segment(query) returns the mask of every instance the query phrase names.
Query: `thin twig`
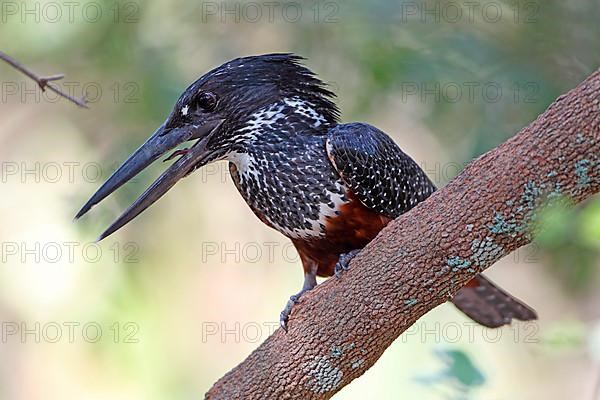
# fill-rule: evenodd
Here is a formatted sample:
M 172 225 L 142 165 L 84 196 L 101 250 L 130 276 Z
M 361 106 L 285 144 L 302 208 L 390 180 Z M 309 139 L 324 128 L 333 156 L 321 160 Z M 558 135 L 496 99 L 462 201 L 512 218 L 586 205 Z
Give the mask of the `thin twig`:
M 39 76 L 20 63 L 16 60 L 1 51 L 0 52 L 0 58 L 13 67 L 36 82 L 42 91 L 48 89 L 76 104 L 78 106 L 84 108 L 88 108 L 85 97 L 78 99 L 64 92 L 50 83 L 51 82 L 60 80 L 64 78 L 64 74 L 58 74 L 47 76 Z

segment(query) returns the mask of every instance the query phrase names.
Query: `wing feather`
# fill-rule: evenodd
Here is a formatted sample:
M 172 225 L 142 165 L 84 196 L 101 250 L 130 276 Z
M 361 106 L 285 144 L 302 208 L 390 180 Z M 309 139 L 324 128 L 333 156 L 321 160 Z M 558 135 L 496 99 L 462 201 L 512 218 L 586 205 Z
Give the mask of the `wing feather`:
M 357 198 L 367 207 L 392 218 L 397 217 L 428 197 L 436 188 L 414 160 L 400 149 L 389 136 L 380 130 L 370 125 L 362 123 L 339 124 L 329 131 L 326 146 L 328 157 L 344 182 L 352 191 Z

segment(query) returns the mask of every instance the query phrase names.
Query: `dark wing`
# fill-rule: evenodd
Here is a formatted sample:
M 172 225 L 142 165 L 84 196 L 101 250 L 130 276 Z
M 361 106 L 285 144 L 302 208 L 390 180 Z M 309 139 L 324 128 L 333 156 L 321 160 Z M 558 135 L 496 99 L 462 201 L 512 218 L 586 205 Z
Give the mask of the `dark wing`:
M 328 157 L 344 182 L 361 202 L 369 208 L 394 219 L 427 198 L 436 188 L 420 167 L 407 155 L 383 132 L 367 124 L 355 123 L 339 125 L 329 131 L 326 146 Z M 452 301 L 460 310 L 477 322 L 488 327 L 497 327 L 510 323 L 513 318 L 525 321 L 536 319 L 536 312 L 519 300 L 504 291 L 480 274 L 455 294 Z
M 401 150 L 388 135 L 374 127 L 363 123 L 350 123 L 336 126 L 329 131 L 326 146 L 328 157 L 346 185 L 350 188 L 353 193 L 365 206 L 394 219 L 427 198 L 436 188 L 416 162 Z

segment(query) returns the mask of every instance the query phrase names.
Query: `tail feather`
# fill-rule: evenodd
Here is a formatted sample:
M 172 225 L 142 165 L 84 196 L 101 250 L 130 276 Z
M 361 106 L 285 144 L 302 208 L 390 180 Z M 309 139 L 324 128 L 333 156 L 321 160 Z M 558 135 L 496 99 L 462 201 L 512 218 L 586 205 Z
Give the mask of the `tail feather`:
M 452 298 L 452 303 L 465 314 L 478 323 L 487 327 L 494 328 L 502 326 L 506 324 L 510 324 L 513 318 L 522 321 L 528 321 L 537 319 L 537 315 L 534 310 L 522 302 L 498 287 L 483 275 L 479 275 L 474 278 Z

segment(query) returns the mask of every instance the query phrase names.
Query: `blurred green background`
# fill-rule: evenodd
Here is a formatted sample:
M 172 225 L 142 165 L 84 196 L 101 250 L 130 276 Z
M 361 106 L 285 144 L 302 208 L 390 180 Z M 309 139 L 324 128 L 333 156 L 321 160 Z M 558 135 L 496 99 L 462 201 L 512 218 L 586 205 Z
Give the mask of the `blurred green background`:
M 1 62 L 0 174 L 0 319 L 2 323 L 0 350 L 0 399 L 188 399 L 201 397 L 213 382 L 239 362 L 271 333 L 288 296 L 300 288 L 302 272 L 299 260 L 287 240 L 258 221 L 238 195 L 223 163 L 203 169 L 185 180 L 136 221 L 98 245 L 92 241 L 165 167 L 157 163 L 76 224 L 71 217 L 109 174 L 166 118 L 179 94 L 197 77 L 227 60 L 244 55 L 292 51 L 307 57 L 307 63 L 338 95 L 344 121 L 364 120 L 386 131 L 420 164 L 439 187 L 449 181 L 473 158 L 503 142 L 541 113 L 556 97 L 576 85 L 600 65 L 600 3 L 596 0 L 442 2 L 373 1 L 240 3 L 236 2 L 132 2 L 107 0 L 88 2 L 1 2 L 0 48 L 40 74 L 66 73 L 59 85 L 76 96 L 88 96 L 91 109 L 83 110 L 52 94 L 41 94 L 34 83 Z M 396 341 L 374 367 L 335 397 L 341 399 L 383 398 L 438 399 L 593 399 L 600 372 L 600 294 L 599 290 L 600 201 L 596 198 L 576 210 L 552 209 L 544 213 L 549 229 L 533 244 L 506 257 L 488 272 L 493 279 L 538 310 L 540 321 L 489 331 L 474 325 L 449 304 L 436 308 Z

